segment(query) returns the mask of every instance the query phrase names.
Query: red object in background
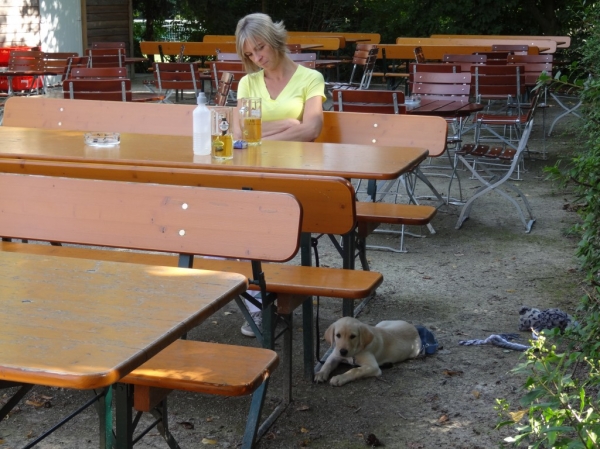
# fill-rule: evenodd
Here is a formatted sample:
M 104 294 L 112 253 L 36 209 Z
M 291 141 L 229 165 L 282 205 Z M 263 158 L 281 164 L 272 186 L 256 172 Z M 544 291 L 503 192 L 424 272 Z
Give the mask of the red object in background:
M 13 77 L 12 82 L 12 87 L 14 91 L 28 90 L 36 87 L 42 88 L 42 79 L 38 78 L 37 86 L 33 84 L 35 78 L 28 76 L 26 77 Z M 11 51 L 24 51 L 37 50 L 38 47 L 17 46 L 13 47 L 6 47 L 0 48 L 0 67 L 7 67 L 9 60 Z M 2 72 L 0 70 L 0 91 L 8 91 L 8 79 L 2 76 Z

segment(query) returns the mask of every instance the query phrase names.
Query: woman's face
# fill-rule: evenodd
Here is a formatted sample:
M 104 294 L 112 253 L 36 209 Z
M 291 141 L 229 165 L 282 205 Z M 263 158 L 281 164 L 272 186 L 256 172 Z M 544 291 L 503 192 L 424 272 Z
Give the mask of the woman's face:
M 248 40 L 244 44 L 244 55 L 250 59 L 254 64 L 263 69 L 273 69 L 278 64 L 279 58 L 277 53 L 271 46 L 260 39 L 254 40 Z

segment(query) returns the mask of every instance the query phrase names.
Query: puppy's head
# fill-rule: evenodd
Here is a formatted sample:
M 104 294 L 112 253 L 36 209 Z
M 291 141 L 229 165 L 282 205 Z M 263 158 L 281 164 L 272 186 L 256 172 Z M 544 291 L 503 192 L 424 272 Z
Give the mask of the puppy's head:
M 331 324 L 325 333 L 325 339 L 341 357 L 353 357 L 358 353 L 365 349 L 372 341 L 374 336 L 369 327 L 358 320 L 350 317 L 344 317 Z

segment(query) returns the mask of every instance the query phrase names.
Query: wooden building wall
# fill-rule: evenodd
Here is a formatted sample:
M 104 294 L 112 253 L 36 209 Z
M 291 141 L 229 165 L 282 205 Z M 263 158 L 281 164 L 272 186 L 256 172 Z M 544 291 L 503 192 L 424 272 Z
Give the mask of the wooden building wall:
M 87 42 L 84 42 L 84 47 L 89 46 L 94 42 L 103 41 L 119 41 L 128 43 L 130 51 L 133 44 L 133 22 L 131 0 L 85 0 L 85 6 L 86 28 L 83 35 L 87 36 Z
M 17 46 L 40 46 L 40 28 L 41 22 L 40 15 L 39 0 L 10 0 L 6 1 L 0 1 L 0 47 Z

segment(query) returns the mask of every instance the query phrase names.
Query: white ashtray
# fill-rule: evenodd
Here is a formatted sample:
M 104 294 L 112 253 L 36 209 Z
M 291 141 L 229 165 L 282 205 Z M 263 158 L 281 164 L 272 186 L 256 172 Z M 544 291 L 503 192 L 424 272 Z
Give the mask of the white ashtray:
M 90 133 L 85 133 L 84 138 L 85 144 L 89 146 L 102 147 L 109 147 L 116 146 L 120 144 L 120 133 L 108 132 L 88 132 Z

